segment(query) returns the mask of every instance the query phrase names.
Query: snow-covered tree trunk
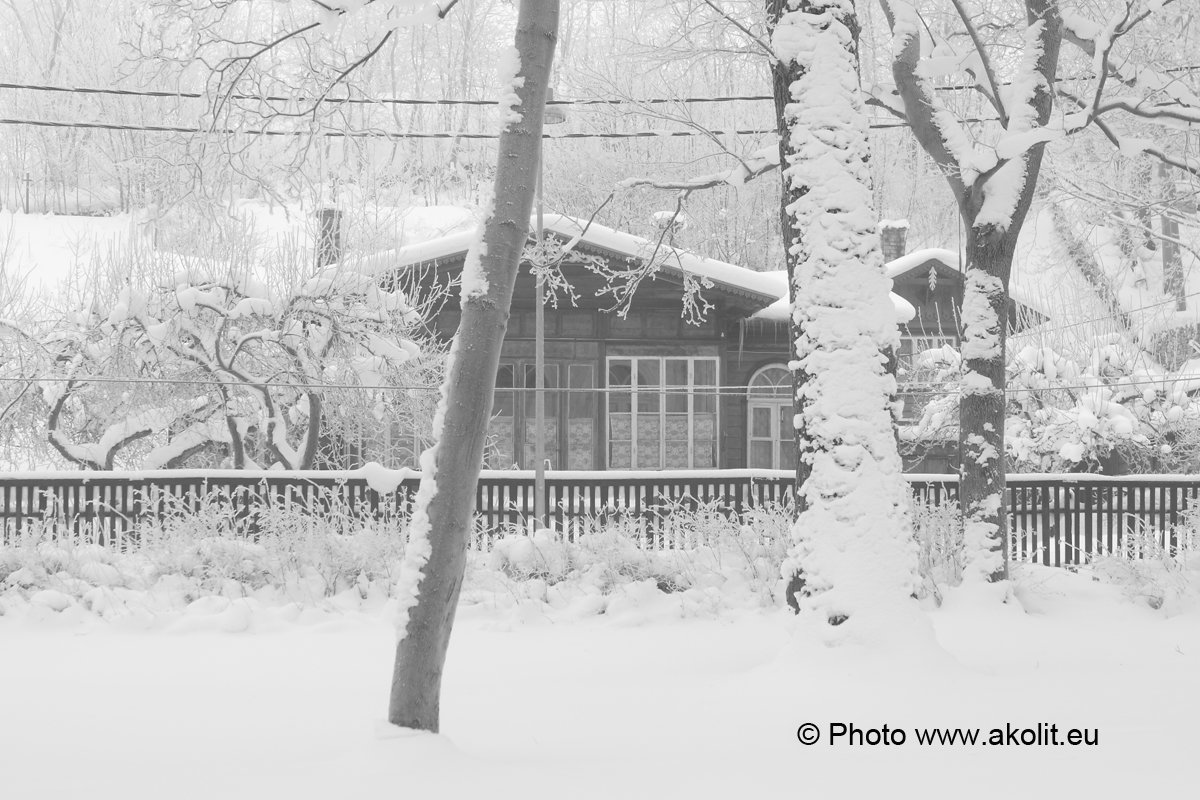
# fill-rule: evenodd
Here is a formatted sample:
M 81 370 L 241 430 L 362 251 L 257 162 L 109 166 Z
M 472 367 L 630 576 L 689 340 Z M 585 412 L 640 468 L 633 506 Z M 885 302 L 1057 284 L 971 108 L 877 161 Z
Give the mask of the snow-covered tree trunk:
M 891 404 L 896 382 L 887 369 L 888 353 L 898 342 L 873 205 L 868 159 L 868 127 L 858 83 L 856 10 L 853 0 L 786 0 L 786 5 L 768 3 L 769 20 L 774 23 L 771 43 L 780 64 L 776 69 L 776 88 L 787 91 L 781 119 L 785 226 L 793 305 L 794 359 L 791 366 L 797 376 L 796 419 L 801 463 L 797 496 L 800 509 L 783 575 L 802 613 L 811 612 L 833 625 L 874 615 L 907 602 L 917 588 L 916 549 L 908 516 L 909 500 L 893 432 Z
M 466 551 L 472 531 L 475 501 L 502 342 L 508 322 L 511 300 L 533 205 L 547 88 L 558 28 L 559 0 L 520 0 L 512 64 L 501 64 L 501 74 L 510 66 L 511 85 L 501 88 L 505 126 L 500 138 L 493 207 L 486 216 L 480 239 L 471 249 L 463 272 L 461 321 L 452 346 L 433 433 L 435 444 L 421 456 L 422 475 L 400 580 L 400 619 L 388 719 L 393 725 L 438 732 L 441 677 L 465 568 Z
M 782 133 L 789 130 L 789 107 L 792 101 L 790 87 L 803 76 L 803 68 L 793 59 L 774 58 L 771 65 L 772 85 L 777 129 L 781 132 L 778 142 L 778 165 L 789 164 L 790 138 Z M 800 235 L 795 226 L 795 218 L 790 209 L 793 203 L 800 199 L 806 187 L 793 185 L 789 180 L 783 180 L 780 207 L 780 228 L 784 245 L 785 263 L 790 286 L 795 275 L 798 253 L 795 249 L 800 243 Z M 800 456 L 806 435 L 800 426 L 801 416 L 796 414 L 796 425 L 793 443 L 796 448 L 796 487 L 804 485 L 811 470 L 809 462 Z M 765 0 L 769 31 L 776 30 L 783 15 L 787 12 L 788 0 Z M 802 588 L 798 574 L 788 578 L 787 602 L 798 611 L 798 600 L 793 591 Z M 792 369 L 793 395 L 797 404 L 805 376 L 801 369 Z M 796 492 L 796 513 L 803 509 L 804 499 L 801 493 Z M 791 326 L 791 340 L 795 341 L 799 333 L 794 322 Z
M 943 171 L 957 202 L 966 231 L 964 296 L 962 310 L 963 395 L 960 402 L 961 506 L 965 528 L 965 578 L 995 581 L 1007 578 L 1005 491 L 1005 354 L 1009 281 L 1017 239 L 1032 201 L 1046 142 L 1060 133 L 1048 130 L 1062 29 L 1057 0 L 1024 0 L 1027 20 L 1021 57 L 1013 81 L 1003 89 L 964 5 L 955 4 L 975 48 L 967 57 L 939 58 L 946 46 L 930 40 L 928 31 L 914 7 L 904 0 L 881 0 L 893 32 L 893 72 L 898 103 L 881 103 L 909 123 L 917 140 Z M 1003 132 L 992 148 L 978 148 L 956 117 L 942 105 L 929 78 L 945 70 L 947 62 L 952 70 L 967 69 L 995 109 Z

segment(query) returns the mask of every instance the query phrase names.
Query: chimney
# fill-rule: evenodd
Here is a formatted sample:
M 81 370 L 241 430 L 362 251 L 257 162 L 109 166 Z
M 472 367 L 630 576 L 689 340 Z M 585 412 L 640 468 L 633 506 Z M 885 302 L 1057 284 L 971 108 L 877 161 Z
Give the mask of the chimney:
M 900 220 L 882 220 L 879 224 L 882 251 L 885 263 L 890 262 L 904 255 L 906 251 L 906 240 L 909 223 L 905 218 Z
M 332 208 L 322 208 L 318 210 L 317 269 L 321 268 L 338 261 L 342 258 L 342 211 Z

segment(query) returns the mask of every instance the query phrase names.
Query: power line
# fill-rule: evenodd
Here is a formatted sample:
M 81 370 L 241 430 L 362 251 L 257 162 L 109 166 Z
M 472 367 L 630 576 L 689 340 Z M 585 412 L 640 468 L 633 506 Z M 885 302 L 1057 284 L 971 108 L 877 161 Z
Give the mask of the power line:
M 447 98 L 424 99 L 410 98 L 293 97 L 274 95 L 255 95 L 238 93 L 229 95 L 229 99 L 277 102 L 378 105 L 449 106 L 497 106 L 499 101 Z M 775 101 L 773 95 L 722 95 L 673 98 L 614 98 L 552 99 L 547 102 L 551 105 L 574 106 L 590 106 L 682 104 L 705 104 L 735 102 L 756 102 Z M 210 95 L 200 92 L 124 89 L 104 87 L 73 87 L 57 85 L 0 82 L 0 89 L 42 92 L 164 98 L 202 99 Z M 977 84 L 952 84 L 933 87 L 937 91 L 960 91 L 977 89 Z M 1200 70 L 1200 65 L 1180 65 L 1163 69 L 1166 74 Z M 1089 75 L 1057 78 L 1060 82 L 1092 79 Z M 1003 82 L 1004 87 L 1012 82 Z
M 255 100 L 265 102 L 283 102 L 378 105 L 453 106 L 498 106 L 497 100 L 389 98 L 335 98 L 331 97 L 315 98 L 235 94 L 229 96 L 235 100 Z M 567 106 L 614 105 L 694 104 L 751 101 L 773 101 L 773 95 L 749 95 L 744 96 L 687 97 L 681 98 L 604 98 L 571 100 L 559 99 L 549 100 L 547 104 Z M 0 82 L 0 89 L 66 93 L 165 98 L 201 99 L 209 96 L 203 93 L 83 87 L 71 87 Z
M 1036 334 L 1040 335 L 1062 331 L 1097 322 L 1116 321 L 1112 315 L 1096 317 L 1049 328 L 1043 328 L 1035 326 L 1013 336 L 1012 338 Z M 1169 298 L 1161 301 L 1141 306 L 1128 312 L 1131 315 L 1137 314 L 1145 310 L 1167 305 L 1175 304 L 1179 300 L 1200 297 L 1200 291 Z
M 440 391 L 439 385 L 378 384 L 372 385 L 357 384 L 257 382 L 223 378 L 195 379 L 97 376 L 36 376 L 24 377 L 0 376 L 0 383 L 65 383 L 71 381 L 81 384 L 185 385 L 210 387 L 221 386 L 230 387 L 304 389 L 393 391 Z M 1117 383 L 1068 384 L 1043 387 L 1010 387 L 1005 389 L 1005 395 L 1072 390 L 1116 389 L 1126 386 L 1169 384 L 1187 380 L 1200 380 L 1200 374 L 1187 374 L 1152 379 L 1122 380 Z M 658 386 L 636 387 L 639 395 L 691 395 L 701 397 L 749 397 L 748 387 L 739 385 L 720 386 Z M 629 396 L 635 393 L 635 387 L 620 385 L 604 387 L 545 387 L 544 393 L 593 394 Z M 904 387 L 935 385 L 927 382 L 898 385 L 897 396 L 947 396 L 958 394 L 955 386 L 940 389 L 909 389 Z M 496 387 L 496 392 L 528 393 L 538 391 L 532 387 Z M 763 393 L 762 398 L 782 397 Z
M 435 132 L 357 131 L 317 131 L 221 128 L 208 128 L 173 126 L 134 125 L 94 122 L 61 122 L 20 119 L 0 119 L 0 125 L 22 125 L 40 127 L 90 129 L 143 132 L 268 136 L 313 136 L 330 138 L 437 139 L 471 139 L 492 140 L 500 138 L 498 134 Z M 770 129 L 750 129 L 746 130 L 686 131 L 649 131 L 618 133 L 573 133 L 559 134 L 543 133 L 542 139 L 598 139 L 665 138 L 724 135 L 775 135 L 777 131 Z
M 342 131 L 273 130 L 262 128 L 212 128 L 148 125 L 131 125 L 97 122 L 64 122 L 8 118 L 0 119 L 0 125 L 12 125 L 72 129 L 90 129 L 139 132 L 268 136 L 314 136 L 330 138 L 437 139 L 459 139 L 490 140 L 499 139 L 499 134 L 455 132 Z M 542 139 L 605 139 L 702 137 L 733 135 L 777 135 L 779 131 L 772 129 L 737 129 L 724 130 L 646 131 L 615 133 L 543 133 Z M 869 123 L 869 129 L 907 128 L 906 122 Z M 971 123 L 996 121 L 996 118 L 968 118 L 961 121 Z

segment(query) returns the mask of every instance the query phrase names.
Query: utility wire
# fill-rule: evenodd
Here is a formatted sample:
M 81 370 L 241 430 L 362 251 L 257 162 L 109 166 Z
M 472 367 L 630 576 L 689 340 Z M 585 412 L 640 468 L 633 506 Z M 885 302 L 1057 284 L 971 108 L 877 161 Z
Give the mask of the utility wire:
M 1059 326 L 1045 328 L 1034 326 L 1015 335 L 1010 335 L 1010 339 L 1028 335 L 1042 335 L 1071 329 L 1085 325 L 1098 322 L 1115 321 L 1114 317 L 1109 315 L 1076 321 Z M 1165 300 L 1140 306 L 1127 312 L 1131 314 L 1137 314 L 1145 310 L 1163 306 L 1175 304 L 1178 300 L 1191 298 L 1200 297 L 1200 291 L 1176 297 L 1172 297 Z
M 235 94 L 230 97 L 236 100 L 254 100 L 268 102 L 281 102 L 382 105 L 405 105 L 496 106 L 500 103 L 495 100 L 388 98 L 315 98 Z M 745 96 L 717 96 L 713 97 L 582 99 L 577 100 L 557 99 L 547 100 L 548 105 L 631 105 L 720 103 L 747 101 L 774 101 L 771 95 L 749 95 Z M 71 87 L 0 82 L 0 89 L 64 93 L 199 99 L 207 97 L 205 93 L 80 87 Z
M 209 128 L 174 126 L 136 125 L 96 122 L 61 122 L 41 120 L 2 118 L 0 125 L 18 125 L 53 128 L 67 128 L 169 133 L 271 136 L 310 136 L 359 139 L 379 138 L 388 139 L 465 139 L 492 140 L 500 138 L 499 134 L 438 132 L 356 131 L 320 131 L 223 128 Z M 729 135 L 778 135 L 776 129 L 738 129 L 726 130 L 647 131 L 616 133 L 543 133 L 542 139 L 604 139 L 702 137 Z M 908 123 L 898 121 L 883 123 L 869 123 L 869 129 L 908 128 Z M 967 123 L 992 122 L 997 118 L 968 118 L 960 121 Z
M 56 122 L 40 120 L 12 119 L 0 119 L 0 125 L 20 125 L 55 128 L 70 128 L 171 133 L 270 136 L 314 136 L 330 138 L 437 139 L 473 139 L 492 140 L 500 138 L 499 134 L 435 132 L 355 131 L 306 131 L 298 130 L 286 131 L 262 129 L 210 128 L 141 125 L 128 125 L 94 122 Z M 618 133 L 573 133 L 559 134 L 543 133 L 542 139 L 599 139 L 664 138 L 723 135 L 753 135 L 776 134 L 774 129 L 751 129 L 747 130 L 687 131 L 649 131 Z M 897 127 L 890 125 L 881 127 Z
M 429 99 L 406 98 L 294 97 L 271 95 L 232 94 L 229 99 L 269 102 L 283 102 L 376 105 L 455 106 L 497 106 L 499 101 L 445 98 Z M 703 104 L 737 102 L 761 102 L 774 100 L 773 95 L 731 95 L 724 96 L 669 98 L 620 98 L 554 99 L 547 101 L 550 105 L 573 106 L 651 105 L 662 104 Z M 42 92 L 164 98 L 202 99 L 210 95 L 199 92 L 144 90 L 92 87 L 72 87 L 57 85 L 0 82 L 0 89 Z M 933 87 L 937 91 L 960 91 L 977 89 L 976 84 L 952 84 Z M 1181 65 L 1162 69 L 1166 73 L 1188 72 L 1200 70 L 1200 65 Z M 1089 75 L 1057 78 L 1061 82 L 1092 79 Z M 1004 87 L 1012 82 L 1003 82 Z
M 0 383 L 65 383 L 71 381 L 81 384 L 183 385 L 264 388 L 399 391 L 440 391 L 441 386 L 419 385 L 367 385 L 357 384 L 256 382 L 221 378 L 199 379 L 93 376 L 38 376 L 24 377 L 0 376 Z M 746 386 L 651 386 L 634 388 L 624 385 L 604 387 L 547 387 L 542 390 L 546 393 L 597 394 L 627 396 L 638 395 L 694 395 L 700 397 L 751 397 Z M 1005 395 L 1073 390 L 1115 389 L 1127 386 L 1169 384 L 1187 380 L 1200 380 L 1200 374 L 1187 374 L 1153 379 L 1123 380 L 1113 383 L 1070 384 L 1042 387 L 1011 387 L 1005 389 Z M 948 396 L 957 394 L 957 388 L 952 385 L 942 389 L 909 389 L 904 386 L 931 386 L 929 382 L 899 384 L 897 396 Z M 497 387 L 495 392 L 536 392 L 535 387 Z M 779 398 L 784 396 L 764 393 L 754 396 L 762 399 Z

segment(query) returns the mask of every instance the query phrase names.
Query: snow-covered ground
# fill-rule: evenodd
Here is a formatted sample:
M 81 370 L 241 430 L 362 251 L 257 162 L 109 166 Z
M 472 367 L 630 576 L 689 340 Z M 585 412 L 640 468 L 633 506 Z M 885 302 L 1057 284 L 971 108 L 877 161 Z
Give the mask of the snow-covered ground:
M 99 618 L 75 606 L 61 613 L 39 605 L 9 603 L 0 619 L 0 769 L 4 798 L 314 798 L 349 797 L 579 798 L 870 797 L 1187 797 L 1194 788 L 1200 702 L 1200 612 L 1154 610 L 1118 585 L 1063 571 L 1027 566 L 1017 580 L 1016 602 L 995 606 L 949 590 L 945 605 L 927 612 L 937 639 L 903 641 L 887 647 L 826 646 L 788 613 L 747 602 L 703 611 L 644 582 L 627 585 L 606 599 L 606 614 L 579 615 L 577 603 L 558 608 L 499 592 L 473 592 L 460 610 L 444 685 L 441 735 L 412 734 L 384 723 L 393 645 L 390 600 L 331 600 L 306 607 L 207 597 L 180 611 Z M 920 746 L 915 739 L 918 726 L 1036 729 L 1039 724 L 1098 735 L 1097 746 Z M 902 746 L 828 744 L 831 722 L 907 732 Z M 819 725 L 820 742 L 802 746 L 796 731 L 806 721 Z

